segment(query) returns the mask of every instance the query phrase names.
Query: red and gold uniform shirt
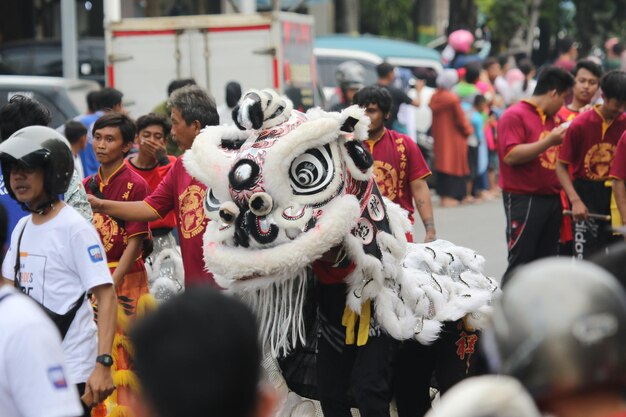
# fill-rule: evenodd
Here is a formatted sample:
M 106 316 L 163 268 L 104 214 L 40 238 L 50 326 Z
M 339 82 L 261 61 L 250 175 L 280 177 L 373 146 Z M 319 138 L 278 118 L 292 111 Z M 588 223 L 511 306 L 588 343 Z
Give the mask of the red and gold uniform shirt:
M 621 137 L 616 148 L 613 162 L 611 166 L 610 173 L 610 177 L 618 179 L 626 182 L 626 132 L 624 132 Z
M 501 182 L 503 191 L 519 194 L 530 194 L 545 195 L 558 194 L 561 187 L 555 172 L 558 153 L 558 147 L 554 146 L 549 148 L 534 159 L 523 164 L 511 165 L 504 163 L 504 158 L 516 145 L 532 143 L 543 140 L 557 124 L 555 117 L 549 117 L 539 108 L 527 101 L 523 100 L 505 111 L 498 123 L 498 153 L 500 161 Z
M 204 211 L 203 204 L 206 192 L 206 186 L 189 175 L 184 167 L 182 157 L 179 157 L 155 191 L 144 200 L 161 218 L 165 218 L 172 209 L 176 215 L 179 240 L 185 275 L 185 286 L 207 283 L 217 286 L 211 273 L 206 271 L 203 254 L 203 237 L 208 220 Z
M 574 119 L 567 130 L 559 152 L 559 160 L 570 165 L 572 169 L 573 178 L 596 181 L 603 181 L 608 179 L 617 144 L 621 136 L 626 129 L 626 115 L 621 115 L 610 123 L 605 122 L 597 106 L 594 109 L 583 113 Z
M 170 163 L 164 166 L 157 165 L 156 167 L 149 169 L 140 168 L 133 165 L 129 158 L 125 160 L 125 161 L 129 168 L 142 177 L 147 183 L 149 187 L 149 192 L 151 193 L 155 191 L 160 183 L 172 167 L 176 161 L 176 158 L 172 156 L 168 156 Z M 176 217 L 174 211 L 170 211 L 164 218 L 153 221 L 148 224 L 151 230 L 163 228 L 172 229 L 176 226 Z
M 563 123 L 571 121 L 580 114 L 579 111 L 572 110 L 567 107 L 568 106 L 563 106 L 557 113 L 556 118 L 559 123 Z
M 128 168 L 123 162 L 118 169 L 106 180 L 102 180 L 100 168 L 97 174 L 87 177 L 83 182 L 87 193 L 94 194 L 89 185 L 93 178 L 104 199 L 118 201 L 141 201 L 149 194 L 148 185 L 141 177 Z M 101 238 L 110 267 L 119 261 L 127 246 L 129 238 L 143 234 L 147 236 L 149 232 L 148 224 L 144 222 L 133 222 L 127 221 L 120 224 L 109 216 L 101 213 L 94 213 L 93 223 Z
M 413 180 L 424 179 L 432 174 L 417 146 L 410 137 L 386 128 L 383 135 L 379 140 L 367 140 L 366 142 L 374 160 L 373 171 L 381 194 L 396 203 L 409 212 L 411 219 L 414 211 L 412 194 L 410 184 Z

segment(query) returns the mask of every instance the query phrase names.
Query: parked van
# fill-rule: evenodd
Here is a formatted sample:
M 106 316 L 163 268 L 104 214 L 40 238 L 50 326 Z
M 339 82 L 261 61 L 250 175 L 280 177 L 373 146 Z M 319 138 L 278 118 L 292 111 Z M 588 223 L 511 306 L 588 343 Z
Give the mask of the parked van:
M 376 66 L 384 61 L 396 66 L 408 69 L 415 75 L 420 74 L 428 79 L 435 79 L 437 74 L 443 70 L 441 56 L 436 50 L 406 41 L 392 39 L 370 35 L 360 35 L 356 36 L 339 34 L 315 37 L 314 52 L 317 59 L 318 76 L 319 81 L 323 87 L 326 95 L 331 94 L 337 86 L 335 75 L 336 67 L 341 63 L 348 60 L 355 60 L 365 67 L 365 84 L 373 84 L 377 81 Z
M 32 40 L 11 42 L 0 45 L 0 74 L 13 75 L 27 75 L 61 77 L 63 72 L 62 44 L 60 39 L 49 39 L 47 40 Z M 78 40 L 77 50 L 78 56 L 78 78 L 92 80 L 104 86 L 105 76 L 105 55 L 104 40 L 100 38 L 86 38 Z
M 97 82 L 89 80 L 38 76 L 0 75 L 0 107 L 5 106 L 14 95 L 23 95 L 38 101 L 50 110 L 51 116 L 51 127 L 56 128 L 71 119 L 87 110 L 86 101 L 86 95 L 91 91 L 101 88 Z

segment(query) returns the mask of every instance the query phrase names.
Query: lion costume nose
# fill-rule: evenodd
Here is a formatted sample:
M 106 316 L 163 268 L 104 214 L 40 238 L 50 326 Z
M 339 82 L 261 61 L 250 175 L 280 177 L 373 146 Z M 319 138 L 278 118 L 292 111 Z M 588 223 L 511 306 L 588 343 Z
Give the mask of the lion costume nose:
M 273 208 L 273 201 L 272 197 L 268 194 L 264 192 L 257 192 L 252 195 L 249 200 L 249 207 L 251 212 L 260 217 L 265 216 L 271 212 Z

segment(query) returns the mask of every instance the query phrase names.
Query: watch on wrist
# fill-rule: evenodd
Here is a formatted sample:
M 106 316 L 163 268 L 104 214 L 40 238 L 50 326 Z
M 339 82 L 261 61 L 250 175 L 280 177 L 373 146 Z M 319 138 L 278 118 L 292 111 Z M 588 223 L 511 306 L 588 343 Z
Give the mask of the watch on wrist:
M 101 364 L 106 367 L 111 367 L 113 364 L 113 359 L 111 355 L 107 354 L 103 354 L 96 357 L 96 362 Z

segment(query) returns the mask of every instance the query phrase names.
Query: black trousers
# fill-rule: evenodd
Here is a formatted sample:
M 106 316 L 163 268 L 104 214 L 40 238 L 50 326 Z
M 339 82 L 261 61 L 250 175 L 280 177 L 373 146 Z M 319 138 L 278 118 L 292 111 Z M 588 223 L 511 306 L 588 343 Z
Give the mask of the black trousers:
M 506 236 L 508 244 L 508 267 L 502 279 L 502 287 L 506 284 L 511 273 L 515 267 L 528 263 L 543 257 L 556 256 L 559 250 L 560 227 L 562 216 L 562 207 L 559 195 L 528 195 L 503 192 L 503 200 L 507 224 L 506 231 Z
M 434 375 L 436 384 L 441 394 L 463 379 L 478 374 L 479 332 L 465 330 L 461 319 L 460 321 L 446 323 L 443 328 L 439 339 L 429 346 L 423 345 L 415 341 L 406 341 L 401 344 L 396 355 L 395 368 L 394 388 L 397 407 L 399 417 L 423 417 L 431 406 L 429 389 Z
M 604 221 L 597 219 L 589 218 L 585 220 L 572 223 L 573 233 L 573 248 L 574 256 L 579 259 L 586 259 L 598 251 L 605 250 L 609 245 L 624 238 L 620 236 L 616 236 L 612 234 L 610 221 Z M 574 187 L 581 199 L 587 207 L 589 212 L 606 215 L 610 214 L 610 208 L 611 188 L 604 185 L 604 182 L 583 180 L 574 180 Z
M 363 346 L 345 345 L 345 329 L 341 324 L 341 317 L 345 304 L 346 285 L 319 285 L 319 308 L 322 321 L 322 329 L 318 338 L 317 357 L 317 379 L 319 399 L 325 417 L 351 417 L 350 408 L 356 406 L 359 410 L 362 417 L 389 417 L 392 388 L 393 359 L 398 342 L 379 331 L 370 333 L 367 343 Z

